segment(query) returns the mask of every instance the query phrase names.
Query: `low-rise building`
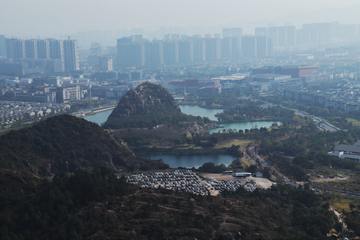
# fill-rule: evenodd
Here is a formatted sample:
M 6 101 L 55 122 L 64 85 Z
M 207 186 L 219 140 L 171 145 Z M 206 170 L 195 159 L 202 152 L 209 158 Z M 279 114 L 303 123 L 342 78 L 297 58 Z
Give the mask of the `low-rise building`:
M 345 159 L 349 159 L 358 161 L 359 163 L 360 161 L 360 140 L 353 145 L 349 145 L 343 144 L 338 145 L 332 152 L 328 152 L 328 155 L 335 156 Z

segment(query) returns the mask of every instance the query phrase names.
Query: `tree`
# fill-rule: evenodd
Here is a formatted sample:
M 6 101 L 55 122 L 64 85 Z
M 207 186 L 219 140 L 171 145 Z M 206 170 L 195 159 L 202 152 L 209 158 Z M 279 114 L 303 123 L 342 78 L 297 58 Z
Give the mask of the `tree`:
M 352 201 L 349 205 L 351 211 L 353 211 L 356 207 L 354 203 Z
M 182 142 L 180 138 L 176 138 L 175 141 L 175 145 L 180 145 Z
M 248 167 L 247 172 L 255 173 L 257 170 L 257 166 L 256 165 L 252 165 Z
M 186 138 L 186 142 L 189 146 L 190 145 L 193 143 L 193 139 L 191 138 Z
M 218 142 L 218 138 L 214 136 L 213 135 L 210 139 L 211 142 L 215 144 L 219 143 Z

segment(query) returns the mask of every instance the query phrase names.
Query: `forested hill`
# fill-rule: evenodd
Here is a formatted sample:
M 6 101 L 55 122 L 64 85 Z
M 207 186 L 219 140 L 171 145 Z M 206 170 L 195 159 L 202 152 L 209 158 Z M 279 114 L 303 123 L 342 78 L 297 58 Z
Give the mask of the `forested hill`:
M 0 239 L 45 240 L 74 239 L 95 240 L 107 239 L 111 240 L 126 239 L 195 239 L 203 240 L 214 239 L 240 239 L 244 240 L 261 239 L 289 239 L 293 240 L 312 239 L 326 239 L 326 233 L 333 227 L 341 231 L 341 224 L 336 224 L 336 216 L 329 208 L 329 203 L 323 204 L 319 196 L 309 189 L 298 189 L 287 186 L 274 187 L 265 191 L 257 190 L 249 194 L 245 189 L 241 188 L 234 192 L 223 192 L 220 197 L 206 196 L 199 196 L 177 191 L 173 191 L 162 188 L 155 189 L 143 188 L 125 182 L 125 177 L 118 179 L 109 169 L 102 168 L 89 172 L 79 168 L 75 174 L 69 175 L 62 173 L 55 175 L 51 181 L 46 179 L 35 185 L 24 185 L 5 191 L 0 191 Z
M 143 165 L 150 164 L 163 164 L 160 162 L 136 158 L 134 154 L 124 145 L 115 140 L 96 124 L 87 121 L 70 115 L 60 115 L 38 123 L 33 126 L 10 132 L 0 137 L 0 167 L 13 170 L 23 170 L 40 175 L 48 175 L 55 172 L 64 171 L 74 172 L 78 167 L 91 168 L 105 166 L 115 171 L 120 171 L 125 170 L 129 167 L 134 168 L 139 168 Z
M 121 98 L 118 105 L 111 114 L 103 126 L 105 128 L 111 128 L 116 129 L 130 127 L 153 127 L 159 124 L 170 123 L 175 123 L 187 121 L 202 121 L 202 120 L 182 113 L 175 100 L 167 90 L 161 86 L 147 82 L 146 82 L 129 91 Z

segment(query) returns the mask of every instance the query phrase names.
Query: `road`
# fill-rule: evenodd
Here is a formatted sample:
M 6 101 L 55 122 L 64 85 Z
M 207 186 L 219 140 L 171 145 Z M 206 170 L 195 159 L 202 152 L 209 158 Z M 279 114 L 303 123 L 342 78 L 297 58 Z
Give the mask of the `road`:
M 272 174 L 278 177 L 281 177 L 286 184 L 289 184 L 295 187 L 297 187 L 300 185 L 299 184 L 289 180 L 285 175 L 280 172 L 273 166 L 263 159 L 262 159 L 260 155 L 257 155 L 257 153 L 255 153 L 255 145 L 253 145 L 248 148 L 251 155 L 253 155 L 253 157 L 249 156 L 246 152 L 247 151 L 242 152 L 244 153 L 244 157 L 252 164 L 258 166 L 258 168 L 263 169 L 261 170 L 268 168 L 272 170 Z
M 289 110 L 292 110 L 296 113 L 294 114 L 303 118 L 309 117 L 313 119 L 314 123 L 321 129 L 325 131 L 335 132 L 340 130 L 340 129 L 325 121 L 315 116 L 305 112 L 299 110 L 293 109 L 279 105 L 279 106 Z

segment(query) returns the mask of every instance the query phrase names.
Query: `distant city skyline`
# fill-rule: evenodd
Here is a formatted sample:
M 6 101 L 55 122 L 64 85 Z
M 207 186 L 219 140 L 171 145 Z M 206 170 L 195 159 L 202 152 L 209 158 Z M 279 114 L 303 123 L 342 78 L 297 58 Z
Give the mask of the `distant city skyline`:
M 164 27 L 179 27 L 185 29 L 194 27 L 220 29 L 224 27 L 240 27 L 244 29 L 244 34 L 253 34 L 254 27 L 267 27 L 269 23 L 280 26 L 288 22 L 297 27 L 301 27 L 301 24 L 320 22 L 332 22 L 337 21 L 343 24 L 360 23 L 360 17 L 357 13 L 360 9 L 360 4 L 358 0 L 318 0 L 314 1 L 308 0 L 294 0 L 290 1 L 280 0 L 257 0 L 253 1 L 241 0 L 226 0 L 220 1 L 210 0 L 156 0 L 152 1 L 144 0 L 122 1 L 109 0 L 104 3 L 99 0 L 72 0 L 52 1 L 38 0 L 34 1 L 16 0 L 3 0 L 0 9 L 0 34 L 4 34 L 8 37 L 33 38 L 62 37 L 79 32 L 95 30 L 110 30 L 140 28 L 151 31 Z

